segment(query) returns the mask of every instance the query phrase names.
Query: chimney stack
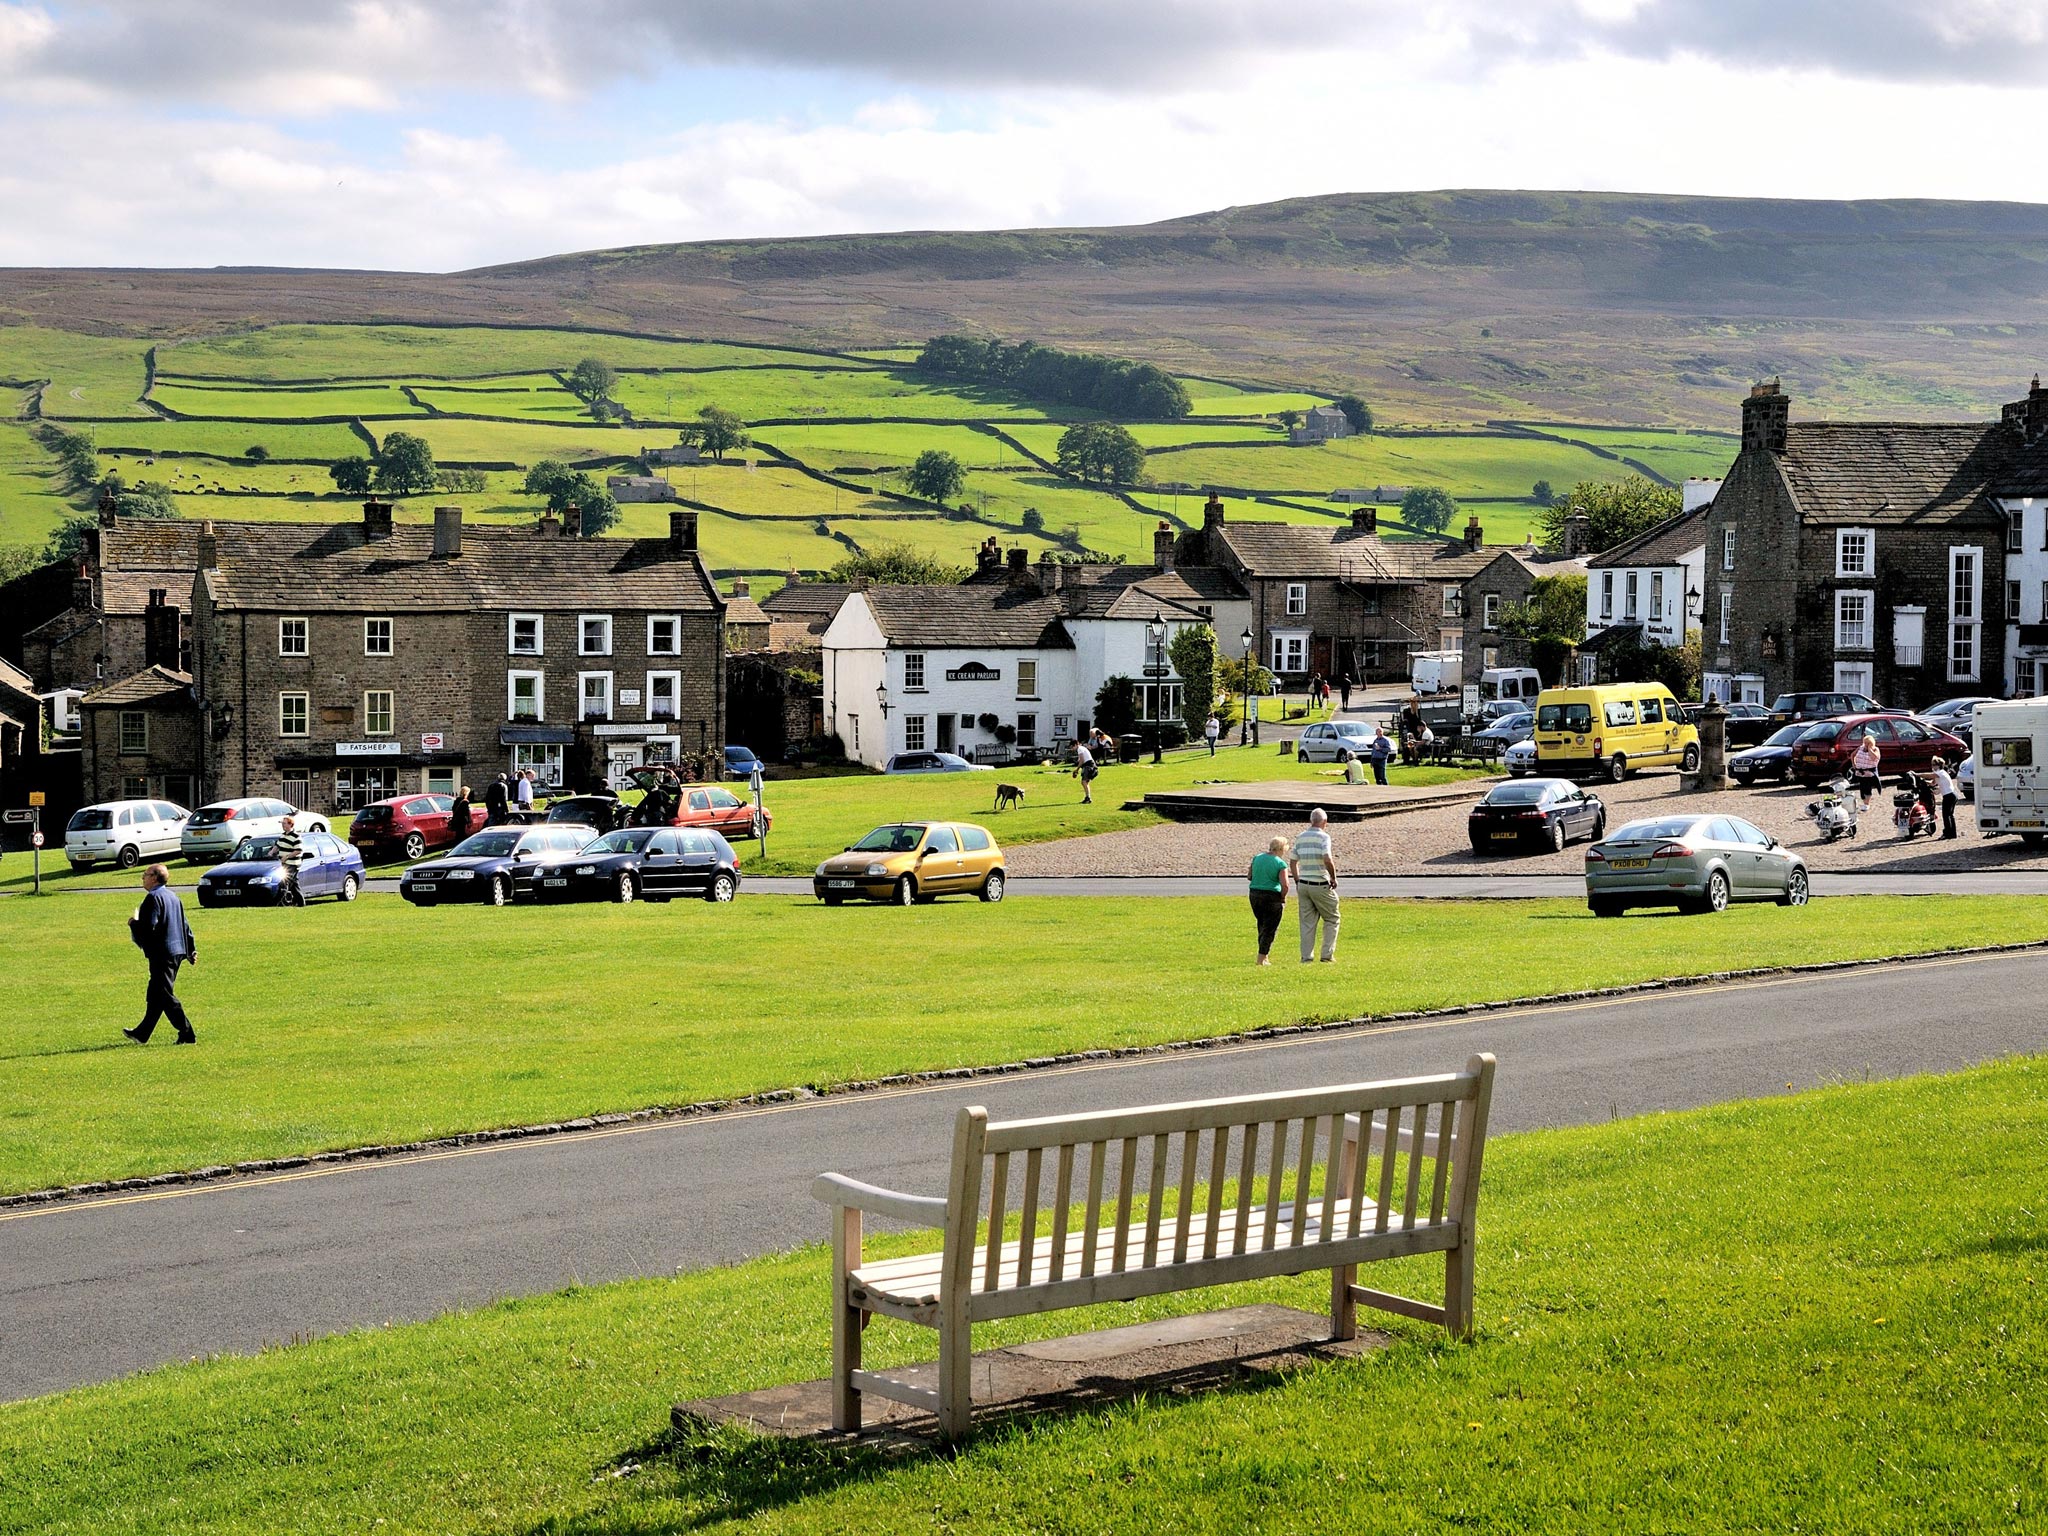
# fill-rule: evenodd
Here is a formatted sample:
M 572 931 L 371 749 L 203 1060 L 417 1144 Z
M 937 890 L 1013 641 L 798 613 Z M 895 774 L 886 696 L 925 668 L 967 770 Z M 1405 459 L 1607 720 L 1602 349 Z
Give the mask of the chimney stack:
M 1478 552 L 1484 544 L 1482 526 L 1477 516 L 1471 515 L 1464 531 L 1464 546 L 1468 552 Z
M 200 570 L 215 569 L 219 564 L 217 539 L 214 525 L 211 519 L 201 521 L 197 542 L 197 561 Z
M 550 538 L 559 536 L 560 520 L 557 514 L 550 509 L 541 513 L 537 520 L 536 531 L 540 537 Z
M 699 515 L 694 509 L 671 510 L 669 517 L 670 528 L 669 543 L 671 552 L 679 556 L 694 553 L 698 548 L 698 535 Z
M 1022 548 L 1013 548 L 1007 552 L 1007 571 L 1009 583 L 1014 586 L 1030 581 L 1028 566 L 1028 552 Z
M 574 539 L 581 536 L 581 510 L 577 505 L 572 504 L 565 507 L 561 520 L 560 537 L 567 539 Z
M 393 535 L 393 507 L 391 503 L 372 499 L 363 502 L 363 528 L 366 543 L 388 539 Z
M 437 506 L 434 510 L 434 529 L 433 558 L 440 560 L 458 558 L 462 553 L 463 541 L 462 509 L 459 505 Z
M 743 577 L 732 579 L 731 586 L 731 597 L 738 599 L 751 599 L 750 579 Z
M 1163 520 L 1156 525 L 1154 537 L 1154 566 L 1163 572 L 1173 569 L 1175 556 L 1175 534 L 1171 525 Z
M 117 503 L 111 490 L 104 488 L 97 504 L 98 524 L 101 529 L 111 528 L 114 524 L 117 514 Z
M 2036 441 L 2048 430 L 2048 389 L 2043 388 L 2040 378 L 2037 373 L 2032 379 L 2024 407 L 2024 438 L 2029 443 Z
M 1768 382 L 1755 385 L 1742 405 L 1742 447 L 1745 451 L 1754 449 L 1781 455 L 1786 449 L 1789 397 L 1782 393 L 1779 379 L 1775 377 Z
M 1562 559 L 1575 559 L 1588 554 L 1590 520 L 1584 513 L 1575 513 L 1563 518 L 1559 553 Z
M 982 572 L 1000 569 L 1002 565 L 1002 554 L 995 536 L 991 535 L 977 547 L 976 558 L 977 570 Z
M 1354 508 L 1350 515 L 1351 528 L 1356 532 L 1367 534 L 1377 534 L 1377 508 L 1369 505 Z
M 1058 595 L 1063 585 L 1065 568 L 1063 564 L 1049 559 L 1040 561 L 1038 568 L 1038 577 L 1041 594 L 1048 596 Z
M 145 667 L 161 665 L 174 670 L 179 668 L 182 652 L 182 609 L 168 603 L 168 589 L 150 589 L 144 616 Z
M 1208 495 L 1205 505 L 1203 526 L 1205 531 L 1217 530 L 1223 526 L 1225 519 L 1225 511 L 1219 495 L 1212 490 Z

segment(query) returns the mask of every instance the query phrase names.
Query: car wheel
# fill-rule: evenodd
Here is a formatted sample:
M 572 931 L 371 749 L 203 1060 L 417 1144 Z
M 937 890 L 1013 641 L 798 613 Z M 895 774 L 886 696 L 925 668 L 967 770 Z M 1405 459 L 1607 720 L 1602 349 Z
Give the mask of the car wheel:
M 828 907 L 837 907 L 842 905 L 844 899 L 841 895 L 827 893 L 821 898 L 824 905 Z
M 620 904 L 632 903 L 636 895 L 636 884 L 631 871 L 621 871 L 616 880 L 613 895 L 614 901 Z
M 493 906 L 502 907 L 510 904 L 512 900 L 512 892 L 510 882 L 507 877 L 501 875 L 491 878 L 489 900 Z
M 1716 870 L 1709 873 L 1703 897 L 1700 902 L 1700 911 L 1708 913 L 1723 913 L 1729 904 L 1730 890 L 1726 873 Z
M 1004 872 L 999 869 L 990 871 L 979 893 L 981 901 L 991 903 L 1000 902 L 1004 898 L 1006 883 Z
M 124 846 L 119 850 L 115 861 L 119 868 L 126 869 L 133 868 L 139 861 L 139 850 L 133 846 Z
M 1600 898 L 1589 898 L 1588 907 L 1596 918 L 1616 918 L 1622 914 L 1622 906 L 1612 899 Z
M 79 873 L 88 872 L 92 867 L 91 861 L 69 860 L 71 870 Z
M 910 906 L 916 902 L 918 893 L 914 879 L 908 875 L 900 876 L 893 888 L 892 899 L 895 905 Z
M 1611 781 L 1618 784 L 1625 779 L 1627 771 L 1627 765 L 1625 756 L 1617 753 L 1609 762 L 1607 770 L 1608 776 Z
M 714 878 L 707 894 L 707 900 L 714 903 L 731 903 L 736 895 L 736 884 L 730 875 L 722 873 Z
M 406 834 L 403 845 L 404 858 L 409 861 L 418 861 L 424 856 L 426 845 L 423 835 L 415 830 Z
M 1547 842 L 1552 853 L 1560 853 L 1564 851 L 1567 841 L 1565 829 L 1562 820 L 1551 822 L 1547 836 Z
M 1684 750 L 1681 760 L 1681 771 L 1688 774 L 1692 774 L 1698 771 L 1700 763 L 1700 752 L 1697 745 L 1689 745 Z
M 1603 812 L 1594 822 L 1590 840 L 1594 842 L 1598 842 L 1604 839 L 1607 825 L 1607 820 Z
M 1310 761 L 1308 753 L 1304 750 L 1298 750 L 1297 755 L 1297 763 L 1306 763 Z
M 1809 898 L 1809 883 L 1807 873 L 1803 868 L 1794 868 L 1788 875 L 1785 893 L 1780 900 L 1780 905 L 1797 907 L 1806 905 Z
M 345 876 L 338 893 L 338 899 L 344 903 L 353 902 L 357 897 L 360 891 L 361 882 L 358 876 L 352 872 Z

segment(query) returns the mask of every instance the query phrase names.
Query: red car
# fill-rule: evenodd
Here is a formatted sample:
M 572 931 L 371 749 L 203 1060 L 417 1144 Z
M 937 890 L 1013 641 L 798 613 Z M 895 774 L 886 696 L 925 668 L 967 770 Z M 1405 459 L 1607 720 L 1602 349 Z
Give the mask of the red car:
M 415 794 L 390 798 L 367 805 L 355 813 L 347 840 L 361 853 L 365 863 L 386 862 L 399 857 L 413 862 L 422 858 L 428 850 L 451 845 L 461 839 L 451 826 L 452 797 L 441 794 Z M 474 810 L 471 818 L 480 826 L 482 817 Z
M 1960 738 L 1906 716 L 1879 714 L 1855 714 L 1818 722 L 1793 745 L 1790 774 L 1806 786 L 1817 786 L 1835 777 L 1849 774 L 1855 749 L 1866 732 L 1874 737 L 1880 754 L 1880 773 L 1891 777 L 1908 771 L 1923 773 L 1930 770 L 1936 756 L 1956 762 L 1968 756 L 1971 750 Z
M 659 795 L 663 808 L 658 814 L 662 824 L 710 829 L 732 840 L 756 837 L 753 804 L 720 784 L 678 784 L 672 775 L 644 768 L 631 774 L 631 781 L 646 792 L 640 807 L 636 807 L 630 819 L 634 825 L 648 825 L 645 807 Z M 767 830 L 772 830 L 772 815 L 764 809 L 762 815 Z

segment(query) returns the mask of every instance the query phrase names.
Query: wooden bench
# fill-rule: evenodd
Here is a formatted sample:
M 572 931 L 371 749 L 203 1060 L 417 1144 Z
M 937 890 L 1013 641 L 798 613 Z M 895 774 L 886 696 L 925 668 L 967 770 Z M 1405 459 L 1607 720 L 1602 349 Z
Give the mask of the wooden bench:
M 1332 1337 L 1354 1338 L 1358 1303 L 1438 1324 L 1460 1337 L 1473 1329 L 1474 1222 L 1495 1058 L 1481 1053 L 1456 1074 L 991 1124 L 983 1107 L 963 1108 L 956 1122 L 947 1196 L 939 1198 L 894 1193 L 830 1172 L 814 1180 L 813 1196 L 833 1209 L 833 1421 L 839 1430 L 859 1429 L 863 1392 L 934 1410 L 946 1439 L 965 1437 L 971 1421 L 972 1324 L 995 1319 L 1325 1269 L 1332 1270 Z M 921 1324 L 939 1332 L 939 1388 L 925 1389 L 862 1369 L 862 1332 L 875 1315 Z M 1359 1286 L 1354 1271 L 1363 1262 L 1433 1252 L 1446 1254 L 1445 1300 L 1441 1307 Z M 862 1212 L 943 1230 L 940 1251 L 867 1264 L 862 1255 Z M 1319 1156 L 1331 1165 L 1319 1191 L 1313 1185 Z

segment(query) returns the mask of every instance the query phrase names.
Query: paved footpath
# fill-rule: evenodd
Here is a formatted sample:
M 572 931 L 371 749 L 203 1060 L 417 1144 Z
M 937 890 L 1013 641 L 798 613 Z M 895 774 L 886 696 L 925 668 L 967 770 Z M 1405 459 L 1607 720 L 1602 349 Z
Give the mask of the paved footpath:
M 2039 1009 L 2020 1003 L 2048 986 L 2048 951 L 1910 963 L 1571 1004 L 1556 1004 L 811 1101 L 709 1116 L 0 1212 L 0 1401 L 107 1379 L 156 1363 L 480 1305 L 500 1297 L 726 1263 L 824 1238 L 825 1216 L 806 1194 L 812 1175 L 834 1167 L 897 1188 L 935 1193 L 942 1185 L 955 1109 L 978 1102 L 999 1118 L 1270 1090 L 1454 1068 L 1481 1048 L 1500 1056 L 1495 1123 L 1502 1130 L 1591 1122 L 1837 1081 L 1946 1070 L 2048 1044 Z M 789 1326 L 826 1329 L 823 1312 Z

